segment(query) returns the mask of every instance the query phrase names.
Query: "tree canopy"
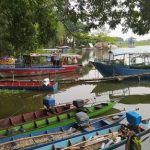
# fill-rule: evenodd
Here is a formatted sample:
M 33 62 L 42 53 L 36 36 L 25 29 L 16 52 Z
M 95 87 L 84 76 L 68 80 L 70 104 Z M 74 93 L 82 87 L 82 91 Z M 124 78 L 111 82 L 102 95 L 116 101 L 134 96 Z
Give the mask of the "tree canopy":
M 59 11 L 60 18 L 64 21 L 65 20 L 71 20 L 72 22 L 76 22 L 79 20 L 86 23 L 88 29 L 94 28 L 101 27 L 106 24 L 107 24 L 111 27 L 109 28 L 115 29 L 118 24 L 120 24 L 123 26 L 123 30 L 126 31 L 130 28 L 132 29 L 134 33 L 141 35 L 148 33 L 150 29 L 150 12 L 149 14 L 150 8 L 150 1 L 148 0 L 65 0 L 63 1 L 59 0 L 55 0 L 55 4 Z
M 92 28 L 100 28 L 107 24 L 114 30 L 119 23 L 123 26 L 123 31 L 127 31 L 130 27 L 134 33 L 141 35 L 148 33 L 150 29 L 150 0 L 1 0 L 0 3 L 0 50 L 11 50 L 17 53 L 24 53 L 24 51 L 30 51 L 34 49 L 44 47 L 48 47 L 53 40 L 53 43 L 59 42 L 60 43 L 69 33 L 77 37 L 77 35 L 81 38 L 80 32 L 88 32 Z M 76 32 L 76 34 L 73 33 Z

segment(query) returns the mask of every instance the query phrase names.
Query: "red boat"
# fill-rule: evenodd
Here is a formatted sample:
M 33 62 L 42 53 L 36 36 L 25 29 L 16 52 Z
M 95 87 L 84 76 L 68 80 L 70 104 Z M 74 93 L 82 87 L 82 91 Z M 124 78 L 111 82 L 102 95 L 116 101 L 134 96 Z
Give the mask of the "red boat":
M 21 77 L 42 75 L 46 75 L 62 73 L 72 72 L 79 71 L 82 69 L 82 65 L 78 64 L 77 63 L 77 58 L 81 57 L 79 56 L 81 55 L 63 55 L 60 57 L 55 56 L 46 54 L 38 54 L 40 55 L 35 54 L 31 54 L 29 55 L 24 55 L 22 64 L 16 64 L 18 63 L 13 64 L 9 63 L 9 57 L 7 61 L 7 58 L 6 61 L 7 63 L 0 64 L 0 77 Z M 68 62 L 71 61 L 73 62 Z M 41 61 L 42 59 L 42 63 Z
M 55 93 L 58 89 L 58 83 L 53 81 L 51 83 L 47 77 L 46 79 L 45 79 L 42 81 L 0 81 L 0 89 L 16 90 L 27 90 L 42 91 L 55 91 Z

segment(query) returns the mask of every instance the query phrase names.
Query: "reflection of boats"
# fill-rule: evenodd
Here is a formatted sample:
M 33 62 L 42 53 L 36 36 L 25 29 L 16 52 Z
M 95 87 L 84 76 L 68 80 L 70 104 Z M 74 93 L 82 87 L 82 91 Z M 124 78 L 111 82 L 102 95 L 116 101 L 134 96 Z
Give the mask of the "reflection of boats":
M 85 126 L 84 130 L 81 130 L 81 128 L 79 124 L 75 123 L 60 127 L 54 128 L 51 129 L 34 132 L 31 134 L 23 134 L 18 137 L 17 136 L 13 136 L 13 140 L 14 139 L 12 142 L 12 137 L 4 138 L 0 143 L 4 143 L 0 145 L 0 149 L 1 148 L 7 149 L 7 147 L 11 147 L 11 144 L 15 142 L 18 146 L 18 148 L 23 148 L 31 146 L 35 146 L 35 144 L 43 144 L 47 142 L 50 142 L 62 139 L 76 135 L 86 132 L 91 131 L 98 129 L 100 130 L 111 127 L 118 124 L 121 121 L 125 118 L 126 114 L 125 112 L 121 112 L 119 113 L 104 117 L 96 118 L 88 120 L 87 125 L 87 126 Z M 88 126 L 89 124 L 91 126 Z M 34 142 L 33 140 L 34 138 Z
M 125 60 L 126 54 L 119 54 L 115 55 L 111 54 L 113 58 L 112 60 L 96 60 L 93 62 L 91 62 L 95 67 L 104 77 L 121 76 L 136 75 L 140 75 L 138 76 L 145 74 L 144 77 L 150 77 L 150 61 L 149 63 L 150 54 L 128 54 L 127 55 L 129 55 L 129 60 L 128 65 L 127 65 Z M 115 59 L 115 57 L 122 57 L 119 55 L 123 55 L 123 59 L 119 58 L 120 59 Z M 138 63 L 138 59 L 141 58 L 140 63 Z
M 150 123 L 149 119 L 143 120 L 141 121 L 140 117 L 138 115 L 133 117 L 136 117 L 134 118 L 131 116 L 129 120 L 127 116 L 128 123 L 129 121 L 129 126 L 124 124 L 115 126 L 107 129 L 99 130 L 99 129 L 81 134 L 79 135 L 73 136 L 66 139 L 57 141 L 53 141 L 52 143 L 48 143 L 41 145 L 40 144 L 35 146 L 34 149 L 39 150 L 43 149 L 46 150 L 53 150 L 57 149 L 70 150 L 79 149 L 86 150 L 90 149 L 91 150 L 106 149 L 108 150 L 118 148 L 122 145 L 126 144 L 127 140 L 127 139 L 131 141 L 132 140 L 137 142 L 134 143 L 137 143 L 139 142 L 138 137 L 141 137 L 149 133 L 150 131 Z M 33 148 L 31 147 L 27 149 L 30 150 Z M 133 113 L 133 114 L 136 112 L 130 112 L 130 114 Z M 136 145 L 134 144 L 135 148 L 138 144 Z M 134 121 L 130 120 L 133 119 Z M 132 122 L 136 121 L 135 122 L 135 123 Z M 133 139 L 132 137 L 133 135 Z
M 39 54 L 31 54 L 29 55 L 24 55 L 22 64 L 1 64 L 0 67 L 0 77 L 9 77 L 16 76 L 14 77 L 26 76 L 41 75 L 52 74 L 63 73 L 79 71 L 83 65 L 77 64 L 77 59 L 79 59 L 82 57 L 79 55 L 71 55 L 67 54 L 57 55 Z
M 16 90 L 26 90 L 41 91 L 57 91 L 58 89 L 58 83 L 53 81 L 51 82 L 50 83 L 48 78 L 47 77 L 48 81 L 47 79 L 48 82 L 46 83 L 45 84 L 43 80 L 43 82 L 41 81 L 42 82 L 38 81 L 0 81 L 0 89 Z
M 56 115 L 51 117 L 48 117 L 32 121 L 28 122 L 23 123 L 25 124 L 15 125 L 15 124 L 8 128 L 0 129 L 0 137 L 9 136 L 17 134 L 20 134 L 26 132 L 31 133 L 35 131 L 42 131 L 44 129 L 48 129 L 56 127 L 58 127 L 73 123 L 76 121 L 75 118 L 76 111 L 70 111 L 72 112 L 67 112 L 63 114 Z M 95 117 L 106 112 L 112 108 L 116 103 L 117 102 L 108 102 L 110 103 L 105 103 L 99 104 L 89 107 L 88 107 L 85 109 L 83 108 L 87 113 L 90 118 Z
M 99 93 L 111 91 L 114 91 L 126 89 L 137 87 L 150 87 L 150 83 L 148 82 L 140 82 L 140 84 L 136 82 L 130 82 L 126 81 L 128 82 L 122 82 L 124 83 L 119 82 L 115 82 L 115 85 L 114 82 L 104 83 L 97 84 L 96 86 L 92 91 L 92 93 Z

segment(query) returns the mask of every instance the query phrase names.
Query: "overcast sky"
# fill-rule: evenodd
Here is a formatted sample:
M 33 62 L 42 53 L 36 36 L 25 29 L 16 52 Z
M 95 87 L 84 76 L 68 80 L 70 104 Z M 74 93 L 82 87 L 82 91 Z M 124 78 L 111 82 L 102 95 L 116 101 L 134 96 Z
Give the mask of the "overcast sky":
M 110 36 L 113 36 L 122 37 L 124 40 L 132 36 L 133 37 L 135 37 L 137 41 L 141 40 L 145 40 L 150 39 L 150 33 L 148 34 L 144 34 L 146 35 L 140 36 L 135 34 L 130 30 L 126 33 L 123 34 L 122 32 L 122 28 L 121 25 L 118 25 L 116 29 L 114 30 L 108 30 L 111 31 L 107 34 Z

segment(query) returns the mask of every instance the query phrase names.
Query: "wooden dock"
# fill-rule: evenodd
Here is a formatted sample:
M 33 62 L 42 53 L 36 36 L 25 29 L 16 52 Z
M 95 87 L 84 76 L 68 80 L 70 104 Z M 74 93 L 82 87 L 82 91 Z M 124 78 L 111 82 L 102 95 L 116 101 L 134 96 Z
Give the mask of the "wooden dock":
M 108 77 L 98 78 L 82 79 L 60 79 L 62 80 L 56 79 L 55 82 L 58 82 L 60 84 L 94 84 L 108 82 L 120 82 L 126 80 L 137 80 L 138 82 L 142 81 L 140 80 L 143 79 L 144 76 L 149 76 L 149 80 L 150 78 L 150 72 L 148 73 L 134 75 L 118 76 Z M 0 80 L 1 81 L 12 81 L 12 79 L 9 79 L 5 80 L 4 79 Z M 14 80 L 17 81 L 31 81 L 29 80 Z M 31 80 L 33 81 L 37 81 L 42 82 L 42 80 Z
M 68 79 L 58 80 L 57 82 L 60 84 L 93 84 L 107 82 L 120 82 L 125 80 L 129 80 L 133 79 L 136 80 L 140 82 L 142 77 L 150 75 L 150 73 L 145 73 L 143 74 L 132 75 L 120 76 L 107 77 L 99 78 L 83 79 Z

